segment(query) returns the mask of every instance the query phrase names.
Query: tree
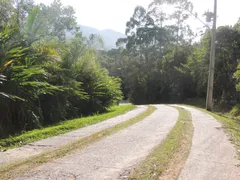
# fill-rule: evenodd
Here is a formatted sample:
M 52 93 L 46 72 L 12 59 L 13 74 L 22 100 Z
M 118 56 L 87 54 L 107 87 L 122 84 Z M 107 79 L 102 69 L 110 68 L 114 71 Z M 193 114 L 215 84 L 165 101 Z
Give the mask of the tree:
M 200 42 L 193 42 L 194 35 L 186 21 L 193 12 L 193 4 L 186 0 L 171 1 L 169 0 L 156 0 L 146 9 L 139 6 L 135 8 L 134 13 L 126 25 L 126 38 L 118 40 L 119 50 L 112 50 L 105 54 L 102 63 L 110 72 L 113 76 L 120 77 L 123 81 L 124 93 L 133 103 L 140 104 L 150 103 L 181 102 L 189 98 L 205 98 L 206 94 L 210 51 L 211 32 L 207 29 L 203 35 Z M 233 27 L 219 27 L 217 31 L 217 44 L 216 69 L 214 89 L 215 89 L 214 96 L 215 101 L 219 104 L 236 104 L 239 100 L 239 93 L 235 90 L 236 80 L 233 76 L 236 69 L 239 57 L 239 29 L 237 24 Z M 168 8 L 168 12 L 164 11 L 169 6 L 174 7 L 171 11 Z M 209 11 L 208 17 L 211 21 L 211 14 Z
M 45 22 L 41 24 L 42 32 L 42 34 L 52 37 L 55 37 L 62 41 L 63 40 L 65 40 L 66 36 L 66 32 L 70 31 L 74 32 L 73 33 L 78 31 L 75 14 L 73 7 L 69 6 L 63 6 L 61 2 L 61 0 L 54 0 L 52 4 L 49 6 L 42 4 L 40 4 L 40 13 L 39 17 Z
M 132 102 L 139 104 L 144 103 L 160 103 L 179 99 L 180 100 L 193 96 L 195 90 L 191 90 L 189 85 L 192 81 L 190 74 L 181 72 L 182 65 L 188 61 L 188 57 L 192 51 L 191 45 L 193 34 L 186 22 L 192 9 L 192 4 L 187 1 L 155 1 L 149 5 L 148 9 L 138 6 L 135 8 L 134 13 L 126 25 L 126 32 L 127 38 L 118 40 L 117 45 L 126 44 L 126 49 L 120 58 L 124 57 L 126 53 L 129 59 L 127 62 L 132 72 L 127 75 L 122 75 L 123 69 L 119 70 L 115 70 L 115 73 L 124 80 L 123 83 L 127 90 L 128 96 Z M 164 12 L 163 7 L 166 5 L 170 5 L 176 8 L 171 12 Z M 185 88 L 186 85 L 190 88 Z
M 4 24 L 8 23 L 9 19 L 10 19 L 13 12 L 14 7 L 13 6 L 14 0 L 0 0 L 0 27 L 1 29 L 4 25 Z
M 65 120 L 92 114 L 105 112 L 111 106 L 119 103 L 122 97 L 121 86 L 121 79 L 109 76 L 108 72 L 99 65 L 97 52 L 94 46 L 101 40 L 97 37 L 93 36 L 89 39 L 83 37 L 76 26 L 76 17 L 75 19 L 73 8 L 63 6 L 59 0 L 54 1 L 50 6 L 42 5 L 38 6 L 34 6 L 32 1 L 22 0 L 15 3 L 12 8 L 10 21 L 2 21 L 2 25 L 0 28 L 0 112 L 1 119 L 0 126 L 0 137 L 4 137 L 24 131 L 30 130 Z M 65 35 L 69 30 L 75 35 L 72 39 L 66 40 Z

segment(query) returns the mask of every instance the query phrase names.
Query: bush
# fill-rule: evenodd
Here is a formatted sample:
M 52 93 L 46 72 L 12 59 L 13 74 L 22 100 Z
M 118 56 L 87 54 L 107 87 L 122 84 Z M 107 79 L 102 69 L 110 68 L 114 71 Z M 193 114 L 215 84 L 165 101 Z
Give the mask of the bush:
M 236 116 L 240 116 L 240 104 L 238 104 L 234 106 L 230 112 L 231 115 Z

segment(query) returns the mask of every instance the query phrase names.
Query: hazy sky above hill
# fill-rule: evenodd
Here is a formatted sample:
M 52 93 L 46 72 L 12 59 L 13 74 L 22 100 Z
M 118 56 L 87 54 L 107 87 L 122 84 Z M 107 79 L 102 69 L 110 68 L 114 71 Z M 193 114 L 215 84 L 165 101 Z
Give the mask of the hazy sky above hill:
M 101 30 L 104 29 L 112 29 L 124 33 L 125 31 L 125 25 L 126 23 L 132 15 L 135 7 L 138 5 L 143 5 L 141 6 L 147 7 L 152 0 L 62 0 L 64 5 L 69 5 L 73 6 L 76 12 L 77 19 L 78 23 L 84 25 L 93 27 Z M 218 0 L 218 25 L 231 25 L 235 24 L 240 16 L 240 12 L 239 10 L 240 4 L 240 0 Z M 194 5 L 194 11 L 201 15 L 207 10 L 213 10 L 213 0 L 191 0 Z M 198 20 L 191 20 L 191 26 L 195 28 L 203 26 Z M 35 2 L 39 3 L 41 2 L 46 4 L 50 4 L 53 0 L 35 0 Z

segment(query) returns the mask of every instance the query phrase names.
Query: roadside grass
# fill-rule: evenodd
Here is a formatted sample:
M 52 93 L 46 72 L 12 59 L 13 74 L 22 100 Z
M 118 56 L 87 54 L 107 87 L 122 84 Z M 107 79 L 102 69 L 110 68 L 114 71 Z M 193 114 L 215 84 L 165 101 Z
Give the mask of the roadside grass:
M 131 105 L 125 105 L 123 106 L 115 106 L 109 109 L 107 113 L 92 116 L 65 121 L 62 122 L 51 126 L 26 132 L 22 134 L 14 136 L 10 136 L 10 137 L 4 139 L 0 139 L 0 151 L 4 151 L 8 149 L 22 146 L 28 143 L 34 142 L 40 140 L 55 136 L 69 132 L 90 125 L 95 124 L 114 117 L 125 113 L 135 108 L 137 106 Z
M 240 158 L 240 121 L 239 119 L 235 119 L 232 117 L 225 116 L 224 114 L 216 114 L 211 112 L 207 112 L 215 118 L 220 122 L 222 123 L 224 128 L 225 128 L 227 133 L 230 135 L 230 139 L 235 145 L 237 149 L 237 153 L 239 158 Z
M 193 129 L 192 121 L 191 120 L 191 116 L 189 112 L 181 108 L 176 107 L 179 112 L 179 117 L 176 124 L 162 143 L 156 147 L 148 157 L 135 168 L 131 171 L 129 178 L 131 180 L 153 180 L 162 179 L 166 180 L 171 179 L 177 179 L 181 170 L 184 165 L 187 158 L 189 154 L 192 143 Z
M 139 122 L 143 120 L 150 115 L 156 110 L 156 107 L 150 106 L 149 106 L 147 110 L 135 117 L 129 120 L 107 129 L 96 133 L 85 138 L 81 139 L 77 141 L 64 146 L 56 150 L 49 151 L 41 154 L 22 161 L 13 163 L 0 167 L 0 174 L 1 180 L 13 179 L 14 178 L 25 173 L 30 171 L 30 170 L 39 166 L 45 163 L 51 162 L 55 160 L 56 159 L 63 157 L 72 153 L 76 151 L 79 151 L 83 149 L 93 143 L 99 141 L 105 137 L 109 136 L 122 130 Z
M 237 149 L 238 158 L 239 157 L 240 159 L 240 121 L 239 117 L 234 117 L 229 113 L 228 113 L 210 112 L 202 108 L 201 108 L 194 106 L 186 105 L 197 109 L 198 109 L 202 111 L 211 115 L 222 124 L 224 129 L 225 129 L 227 134 L 229 135 L 231 143 L 232 141 L 235 145 Z

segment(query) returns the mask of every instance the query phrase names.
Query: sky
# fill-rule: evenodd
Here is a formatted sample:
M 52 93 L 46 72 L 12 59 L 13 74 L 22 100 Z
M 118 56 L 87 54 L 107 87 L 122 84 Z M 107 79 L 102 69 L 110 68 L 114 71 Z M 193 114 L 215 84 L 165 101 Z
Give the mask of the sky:
M 126 22 L 129 20 L 133 13 L 134 9 L 138 4 L 146 8 L 152 0 L 62 0 L 63 5 L 71 5 L 75 9 L 76 13 L 77 20 L 79 24 L 96 28 L 101 30 L 106 29 L 112 29 L 119 32 L 124 33 L 125 29 Z M 237 21 L 240 16 L 240 12 L 239 10 L 240 4 L 240 0 L 218 0 L 218 20 L 217 22 L 218 26 L 225 25 L 234 25 Z M 201 15 L 207 10 L 213 11 L 213 0 L 191 0 L 194 5 L 194 11 Z M 195 19 L 191 19 L 191 25 L 195 28 L 202 27 L 202 23 Z M 35 0 L 36 3 L 42 3 L 49 4 L 54 0 Z M 202 17 L 203 21 L 205 19 Z

